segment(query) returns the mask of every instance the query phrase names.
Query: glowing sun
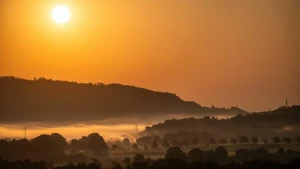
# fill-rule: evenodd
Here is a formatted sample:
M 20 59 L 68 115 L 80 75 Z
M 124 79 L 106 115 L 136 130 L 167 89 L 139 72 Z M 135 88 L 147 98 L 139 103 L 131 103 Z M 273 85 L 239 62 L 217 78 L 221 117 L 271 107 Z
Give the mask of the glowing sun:
M 63 5 L 58 5 L 52 10 L 51 17 L 52 15 L 52 20 L 59 24 L 63 24 L 69 21 L 70 17 L 70 11 L 68 7 Z

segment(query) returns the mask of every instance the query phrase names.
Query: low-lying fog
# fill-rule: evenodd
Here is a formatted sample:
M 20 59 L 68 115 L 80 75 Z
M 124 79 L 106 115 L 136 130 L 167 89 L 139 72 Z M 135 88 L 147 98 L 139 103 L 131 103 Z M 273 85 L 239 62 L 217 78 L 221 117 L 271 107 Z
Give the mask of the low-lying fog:
M 126 137 L 134 137 L 135 133 L 135 124 L 121 124 L 107 125 L 85 124 L 78 124 L 62 126 L 46 126 L 42 124 L 34 123 L 30 124 L 0 124 L 0 138 L 11 138 L 20 139 L 25 137 L 25 126 L 26 128 L 26 135 L 28 140 L 42 134 L 60 133 L 62 135 L 68 140 L 75 138 L 81 138 L 82 136 L 86 136 L 92 133 L 97 132 L 107 140 L 116 138 L 120 139 Z M 143 130 L 147 124 L 138 124 L 138 131 Z

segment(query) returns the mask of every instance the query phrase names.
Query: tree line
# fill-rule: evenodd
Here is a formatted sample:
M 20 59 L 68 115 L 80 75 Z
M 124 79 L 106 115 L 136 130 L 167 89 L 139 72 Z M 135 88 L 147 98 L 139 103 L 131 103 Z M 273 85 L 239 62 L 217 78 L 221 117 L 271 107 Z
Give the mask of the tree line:
M 44 134 L 36 137 L 30 140 L 25 139 L 13 140 L 8 140 L 0 139 L 0 157 L 14 159 L 21 159 L 44 160 L 52 160 L 59 163 L 69 161 L 84 162 L 88 160 L 87 155 L 91 156 L 100 157 L 108 157 L 109 149 L 107 145 L 102 136 L 97 133 L 93 133 L 87 136 L 83 136 L 82 138 L 78 139 L 73 139 L 68 143 L 64 137 L 57 133 L 52 133 L 54 134 L 48 135 Z
M 289 138 L 291 137 L 281 137 L 277 136 L 273 137 L 270 141 L 266 138 L 253 137 L 241 136 L 227 140 L 224 138 L 217 140 L 213 139 L 208 133 L 202 133 L 202 136 L 208 136 L 204 139 L 202 137 L 200 142 L 197 137 L 184 138 L 184 136 L 180 141 L 179 137 L 169 137 L 174 135 L 172 133 L 167 133 L 163 138 L 157 135 L 151 136 L 146 136 L 136 139 L 136 143 L 131 143 L 128 138 L 124 138 L 122 142 L 118 140 L 114 142 L 110 142 L 109 145 L 112 151 L 116 151 L 134 149 L 143 149 L 147 150 L 153 148 L 151 149 L 162 148 L 167 148 L 176 146 L 179 147 L 194 147 L 202 144 L 206 146 L 212 145 L 216 145 L 239 144 L 287 144 L 296 143 L 300 143 L 300 137 Z M 193 136 L 197 136 L 196 132 L 181 131 L 180 133 L 194 133 Z M 203 140 L 207 140 L 207 142 L 203 142 Z
M 136 154 L 133 159 L 125 157 L 123 161 L 118 162 L 113 159 L 111 169 L 176 169 L 180 169 L 184 168 L 191 169 L 201 168 L 206 169 L 222 169 L 233 168 L 238 169 L 242 168 L 249 169 L 281 168 L 283 169 L 300 167 L 300 155 L 297 151 L 289 150 L 286 151 L 280 147 L 275 154 L 268 153 L 268 150 L 262 148 L 255 150 L 238 149 L 235 156 L 228 156 L 228 151 L 222 146 L 218 146 L 215 150 L 203 151 L 199 148 L 195 148 L 186 153 L 185 153 L 178 147 L 170 147 L 166 152 L 165 157 L 157 160 L 154 160 L 141 154 Z M 56 166 L 50 162 L 37 162 L 26 160 L 16 160 L 12 161 L 7 159 L 0 159 L 0 168 L 11 169 L 29 169 L 27 168 L 36 169 L 101 169 L 102 165 L 100 161 L 93 159 L 88 163 L 79 163 L 75 164 L 71 162 L 67 165 L 63 166 Z
M 166 120 L 162 123 L 160 123 L 150 126 L 146 127 L 145 130 L 139 133 L 141 135 L 165 135 L 166 133 L 180 131 L 191 131 L 195 130 L 197 131 L 201 130 L 210 133 L 212 137 L 228 137 L 239 134 L 246 135 L 253 135 L 254 132 L 257 137 L 268 137 L 273 136 L 278 134 L 278 131 L 281 131 L 281 135 L 287 133 L 291 136 L 299 134 L 300 114 L 300 105 L 293 105 L 295 106 L 287 107 L 283 106 L 271 111 L 259 112 L 255 113 L 239 114 L 230 118 L 219 118 L 215 117 L 207 116 L 200 118 L 194 118 L 174 119 Z M 282 129 L 288 128 L 287 127 L 291 129 L 287 132 Z

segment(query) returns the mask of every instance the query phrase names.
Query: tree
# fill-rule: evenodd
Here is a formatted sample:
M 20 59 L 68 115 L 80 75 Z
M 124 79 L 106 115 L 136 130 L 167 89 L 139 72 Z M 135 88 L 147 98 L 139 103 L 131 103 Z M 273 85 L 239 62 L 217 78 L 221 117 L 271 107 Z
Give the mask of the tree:
M 78 150 L 79 152 L 80 150 L 81 149 L 79 140 L 75 139 L 72 139 L 70 143 L 71 152 L 74 154 L 77 154 Z
M 233 138 L 232 138 L 230 142 L 233 144 L 236 144 L 237 143 L 237 139 Z
M 158 145 L 155 139 L 154 141 L 153 139 L 152 148 L 158 148 Z
M 227 144 L 227 140 L 223 138 L 224 139 L 222 139 L 218 142 L 221 144 Z
M 239 143 L 244 144 L 249 143 L 249 140 L 247 136 L 241 136 L 239 139 Z
M 243 161 L 248 159 L 249 155 L 249 151 L 246 149 L 237 149 L 236 152 L 236 158 L 240 160 L 244 160 Z
M 199 161 L 204 158 L 204 153 L 201 149 L 197 148 L 195 148 L 191 150 L 188 152 L 188 158 L 192 160 L 193 161 Z
M 88 164 L 87 169 L 101 169 L 102 167 L 101 168 L 102 164 L 99 160 L 98 160 L 94 158 L 91 159 L 92 162 Z
M 252 143 L 257 144 L 259 141 L 257 137 L 252 137 Z
M 54 141 L 56 149 L 55 147 L 55 150 L 57 154 L 64 154 L 64 151 L 67 145 L 67 142 L 65 138 L 61 135 L 57 133 L 52 133 L 50 136 L 53 141 Z
M 198 140 L 199 139 L 195 138 L 191 140 L 191 145 L 198 145 Z
M 269 141 L 265 138 L 261 138 L 261 142 L 264 144 L 267 144 L 268 142 Z
M 288 137 L 284 137 L 283 140 L 286 144 L 290 144 L 292 140 L 292 139 Z
M 112 162 L 112 169 L 123 169 L 121 165 L 119 164 L 121 163 L 119 163 L 114 160 Z M 83 166 L 82 168 L 84 168 Z
M 144 145 L 151 146 L 153 139 L 153 137 L 149 136 L 143 136 L 145 137 L 141 137 L 137 139 L 136 138 L 136 142 L 139 146 Z
M 139 153 L 135 155 L 134 158 L 133 162 L 135 163 L 139 163 L 143 162 L 145 158 L 144 159 L 144 155 L 143 155 Z
M 183 154 L 183 152 L 179 147 L 170 147 L 166 152 L 165 157 L 166 159 L 170 159 L 185 160 L 187 156 L 184 152 Z
M 89 135 L 88 136 L 86 140 L 88 145 L 88 149 L 92 151 L 95 154 L 93 155 L 102 156 L 108 156 L 108 149 L 109 149 L 107 145 L 102 136 L 101 136 L 97 133 L 93 133 Z
M 283 148 L 282 149 L 281 147 L 277 150 L 276 155 L 280 156 L 284 156 L 286 154 Z
M 170 146 L 169 142 L 167 140 L 163 140 L 162 142 L 162 146 L 166 148 L 169 148 Z
M 124 138 L 123 141 L 123 146 L 127 148 L 129 148 L 131 144 L 130 145 L 130 140 L 128 138 Z
M 127 166 L 129 166 L 131 165 L 131 159 L 129 157 L 125 157 L 123 161 Z M 127 167 L 127 168 L 128 168 L 129 167 Z
M 114 151 L 116 151 L 118 147 L 115 143 L 114 146 L 113 144 L 111 149 Z
M 219 161 L 223 161 L 227 159 L 228 157 L 228 153 L 226 149 L 224 148 L 226 147 L 220 146 L 218 147 L 217 147 L 215 151 L 217 158 Z
M 115 143 L 118 147 L 122 147 L 122 142 L 119 140 L 118 139 Z
M 277 136 L 273 138 L 273 142 L 277 144 L 280 143 L 280 138 Z
M 254 151 L 254 156 L 259 159 L 264 160 L 270 159 L 269 158 L 270 154 L 268 150 L 264 148 L 260 148 Z
M 31 140 L 31 144 L 34 152 L 38 154 L 54 155 L 56 151 L 56 144 L 53 139 L 52 139 L 50 135 L 43 134 Z
M 133 149 L 138 149 L 138 145 L 135 143 L 133 143 L 132 146 Z

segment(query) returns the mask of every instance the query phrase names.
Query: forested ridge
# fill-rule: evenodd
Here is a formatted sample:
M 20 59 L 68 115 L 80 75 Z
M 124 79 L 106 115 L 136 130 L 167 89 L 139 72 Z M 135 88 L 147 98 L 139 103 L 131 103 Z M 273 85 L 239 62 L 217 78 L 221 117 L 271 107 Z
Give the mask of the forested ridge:
M 275 110 L 271 111 L 250 113 L 244 114 L 246 115 L 239 114 L 231 118 L 219 119 L 215 117 L 206 116 L 202 118 L 193 118 L 175 119 L 167 120 L 162 123 L 160 123 L 147 127 L 144 131 L 139 134 L 143 135 L 152 134 L 157 134 L 162 135 L 168 132 L 181 131 L 179 130 L 196 131 L 205 131 L 210 133 L 210 134 L 219 136 L 219 138 L 224 137 L 230 137 L 238 135 L 263 136 L 275 135 L 279 133 L 291 136 L 300 131 L 300 105 L 293 105 L 295 106 L 288 107 L 282 106 Z
M 169 114 L 179 114 L 200 116 L 209 115 L 233 115 L 246 112 L 236 107 L 228 108 L 230 109 L 211 107 L 204 107 L 194 102 L 188 101 L 184 101 L 174 94 L 166 92 L 159 92 L 133 86 L 117 84 L 89 83 L 82 83 L 54 80 L 43 78 L 39 78 L 31 80 L 23 79 L 10 76 L 0 77 L 0 122 L 20 122 L 37 121 L 41 122 L 62 121 L 75 121 L 102 120 L 108 118 L 119 118 L 133 116 L 138 118 L 158 116 Z

